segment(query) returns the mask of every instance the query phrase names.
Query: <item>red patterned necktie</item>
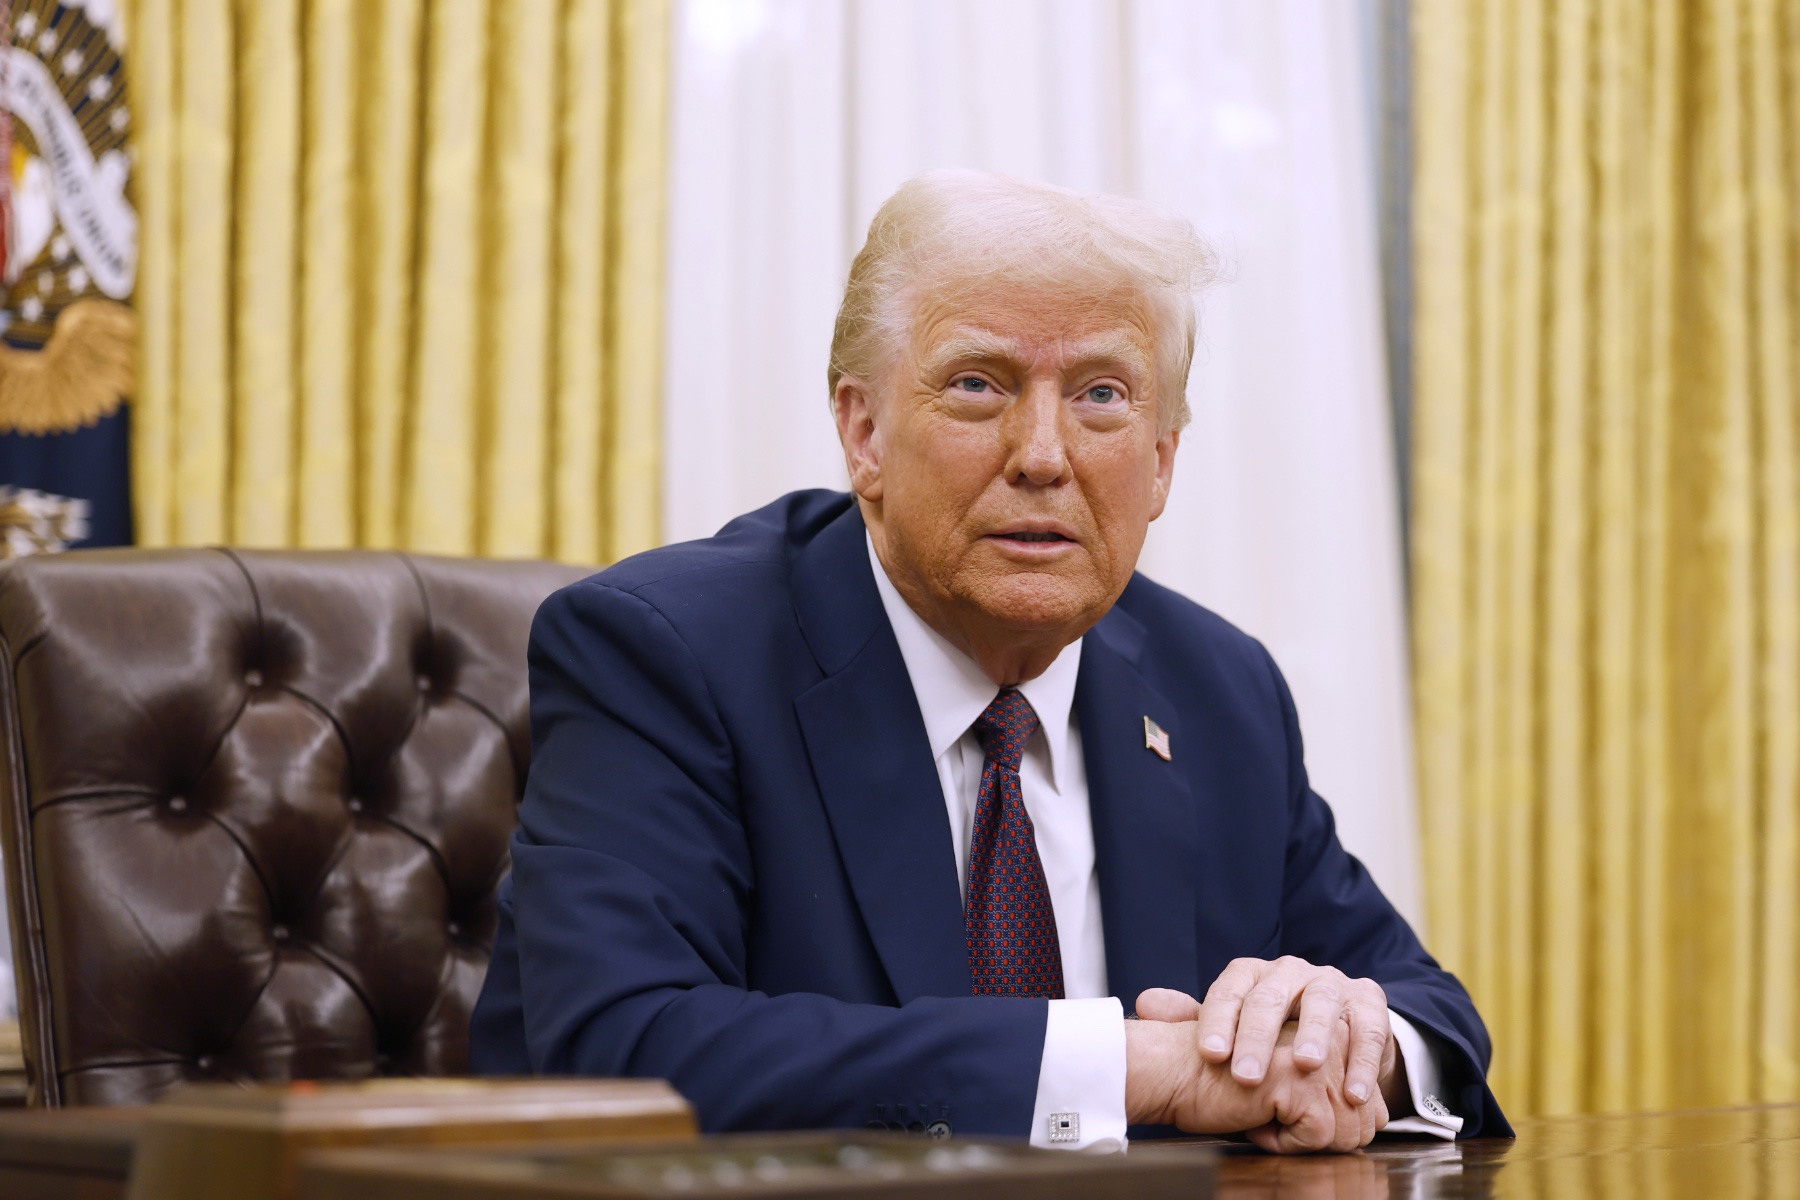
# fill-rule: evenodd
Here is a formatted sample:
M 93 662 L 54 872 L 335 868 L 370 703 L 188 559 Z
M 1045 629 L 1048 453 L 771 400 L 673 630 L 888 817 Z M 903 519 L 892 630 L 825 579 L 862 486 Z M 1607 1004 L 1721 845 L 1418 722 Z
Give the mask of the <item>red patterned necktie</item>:
M 1015 688 L 1003 688 L 972 727 L 985 755 L 974 822 L 965 905 L 966 932 L 973 995 L 1064 998 L 1064 981 L 1055 916 L 1030 820 L 1022 801 L 1019 768 L 1026 743 L 1039 724 L 1029 702 Z

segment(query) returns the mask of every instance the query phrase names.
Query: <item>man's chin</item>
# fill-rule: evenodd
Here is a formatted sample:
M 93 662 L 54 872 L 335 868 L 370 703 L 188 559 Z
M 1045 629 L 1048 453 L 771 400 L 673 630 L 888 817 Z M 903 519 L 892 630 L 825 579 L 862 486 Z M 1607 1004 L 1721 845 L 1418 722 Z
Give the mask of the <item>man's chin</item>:
M 994 623 L 1023 633 L 1050 634 L 1065 632 L 1071 641 L 1105 612 L 1106 600 L 1091 584 L 1079 583 L 1051 573 L 1019 571 L 983 581 L 967 598 Z

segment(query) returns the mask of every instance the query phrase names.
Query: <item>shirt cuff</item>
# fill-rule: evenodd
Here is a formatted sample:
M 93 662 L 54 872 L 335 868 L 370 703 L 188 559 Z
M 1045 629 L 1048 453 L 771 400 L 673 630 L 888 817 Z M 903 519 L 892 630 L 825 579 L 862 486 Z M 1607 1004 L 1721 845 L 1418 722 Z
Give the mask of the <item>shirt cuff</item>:
M 1118 1152 L 1126 1147 L 1127 1117 L 1125 1103 L 1127 1061 L 1123 1009 L 1117 997 L 1075 1000 L 1050 1000 L 1030 1137 L 1032 1146 L 1094 1152 Z
M 1452 1140 L 1460 1133 L 1464 1123 L 1463 1118 L 1454 1114 L 1443 1100 L 1442 1072 L 1437 1055 L 1424 1036 L 1406 1017 L 1390 1010 L 1390 1025 L 1398 1054 L 1404 1064 L 1415 1115 L 1392 1120 L 1385 1127 L 1386 1132 L 1422 1134 Z

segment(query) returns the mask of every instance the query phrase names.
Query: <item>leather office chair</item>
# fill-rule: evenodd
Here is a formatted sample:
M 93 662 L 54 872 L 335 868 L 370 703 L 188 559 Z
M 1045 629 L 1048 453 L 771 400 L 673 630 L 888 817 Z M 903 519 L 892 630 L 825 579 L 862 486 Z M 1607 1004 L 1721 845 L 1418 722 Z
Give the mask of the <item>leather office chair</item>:
M 529 756 L 525 647 L 531 616 L 548 592 L 588 572 L 558 565 L 407 557 L 396 554 L 119 550 L 19 560 L 0 568 L 0 818 L 32 1102 L 43 1105 L 145 1103 L 182 1080 L 457 1074 L 467 1070 L 467 1024 L 492 945 L 494 904 Z

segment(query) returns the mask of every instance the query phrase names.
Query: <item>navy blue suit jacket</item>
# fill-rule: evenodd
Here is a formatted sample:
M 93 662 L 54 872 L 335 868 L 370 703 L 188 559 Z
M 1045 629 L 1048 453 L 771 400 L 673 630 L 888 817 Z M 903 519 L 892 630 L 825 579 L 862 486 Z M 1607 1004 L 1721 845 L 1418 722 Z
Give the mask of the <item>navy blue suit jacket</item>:
M 960 888 L 943 797 L 916 698 L 872 575 L 860 512 L 844 493 L 792 493 L 706 539 L 641 554 L 551 596 L 536 616 L 529 647 L 533 755 L 489 973 L 472 1022 L 472 1061 L 477 1072 L 649 1076 L 671 1080 L 711 1131 L 947 1122 L 955 1131 L 1028 1135 L 1047 1020 L 1046 1001 L 971 996 Z M 1469 1117 L 1464 1135 L 1510 1132 L 1483 1080 L 1490 1044 L 1465 989 L 1437 966 L 1360 865 L 1339 846 L 1330 810 L 1307 784 L 1294 703 L 1263 646 L 1192 602 L 1139 576 L 1083 642 L 1075 703 L 1086 760 L 1110 988 L 1127 1006 L 1152 985 L 1200 995 L 1233 957 L 1295 955 L 1379 981 L 1394 1008 L 1449 1048 L 1454 1106 Z M 1146 714 L 1170 734 L 1170 763 L 1145 748 Z

